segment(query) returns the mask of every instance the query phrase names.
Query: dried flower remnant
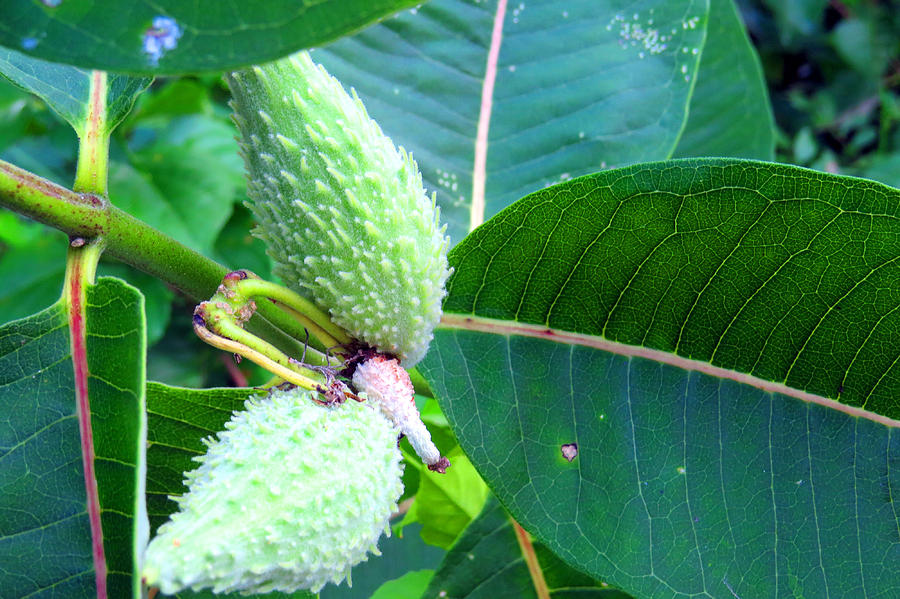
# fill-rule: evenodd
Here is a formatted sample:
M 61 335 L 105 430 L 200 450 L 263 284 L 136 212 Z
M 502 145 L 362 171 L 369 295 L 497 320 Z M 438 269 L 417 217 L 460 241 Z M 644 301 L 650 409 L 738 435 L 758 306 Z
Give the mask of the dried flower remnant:
M 383 414 L 399 428 L 402 433 L 406 435 L 412 447 L 430 470 L 442 473 L 450 466 L 449 460 L 443 456 L 433 442 L 427 429 L 422 421 L 415 403 L 413 387 L 408 374 L 400 365 L 398 361 L 378 354 L 363 362 L 356 368 L 352 380 L 358 390 L 377 402 Z

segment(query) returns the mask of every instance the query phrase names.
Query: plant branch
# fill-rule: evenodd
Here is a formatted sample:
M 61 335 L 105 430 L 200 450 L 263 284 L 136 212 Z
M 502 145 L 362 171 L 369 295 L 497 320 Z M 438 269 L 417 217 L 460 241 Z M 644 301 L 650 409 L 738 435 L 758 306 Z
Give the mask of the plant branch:
M 89 238 L 98 236 L 105 230 L 107 218 L 106 209 L 108 202 L 102 197 L 87 193 L 83 194 L 77 193 L 0 159 L 0 204 L 23 215 L 66 232 L 71 236 Z
M 73 237 L 88 239 L 104 237 L 106 253 L 164 281 L 196 302 L 207 299 L 214 293 L 229 269 L 181 244 L 170 237 L 112 205 L 105 197 L 91 193 L 76 193 L 7 162 L 0 160 L 0 205 L 40 222 L 63 231 Z M 259 306 L 259 315 L 249 324 L 254 331 L 281 347 L 300 356 L 304 344 L 278 330 L 264 319 L 280 310 L 273 304 Z

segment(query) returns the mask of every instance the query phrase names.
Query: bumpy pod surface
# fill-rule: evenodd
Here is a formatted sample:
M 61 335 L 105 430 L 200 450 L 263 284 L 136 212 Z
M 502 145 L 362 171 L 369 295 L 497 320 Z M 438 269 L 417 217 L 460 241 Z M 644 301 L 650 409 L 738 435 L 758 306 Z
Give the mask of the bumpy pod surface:
M 197 459 L 201 466 L 185 476 L 189 491 L 177 500 L 180 508 L 160 529 L 148 547 L 145 558 L 144 576 L 148 584 L 169 595 L 186 588 L 228 592 L 263 593 L 273 591 L 317 590 L 330 581 L 337 584 L 347 576 L 352 566 L 366 559 L 368 550 L 377 554 L 376 540 L 388 529 L 389 518 L 402 491 L 400 454 L 397 445 L 397 431 L 374 406 L 353 402 L 327 407 L 314 403 L 306 390 L 294 389 L 247 400 L 244 412 L 236 413 L 216 439 L 207 440 L 208 452 Z
M 334 322 L 365 343 L 398 356 L 407 369 L 423 358 L 441 313 L 444 284 L 449 273 L 446 256 L 448 242 L 434 200 L 426 197 L 417 165 L 402 149 L 398 150 L 367 113 L 358 97 L 346 93 L 340 84 L 304 52 L 278 61 L 232 73 L 227 77 L 233 96 L 234 120 L 241 133 L 241 149 L 248 175 L 248 193 L 258 225 L 256 233 L 264 239 L 276 264 L 275 272 L 286 284 L 331 312 Z

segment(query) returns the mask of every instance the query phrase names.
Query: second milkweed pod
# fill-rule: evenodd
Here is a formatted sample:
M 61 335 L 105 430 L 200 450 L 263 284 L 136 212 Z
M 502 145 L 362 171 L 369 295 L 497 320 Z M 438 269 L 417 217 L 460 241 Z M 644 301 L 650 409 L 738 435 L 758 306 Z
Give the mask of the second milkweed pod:
M 427 198 L 416 163 L 402 149 L 398 150 L 367 113 L 358 96 L 346 93 L 341 84 L 303 52 L 284 59 L 232 73 L 227 77 L 233 97 L 234 120 L 241 134 L 240 145 L 247 169 L 250 206 L 258 222 L 257 234 L 264 239 L 276 264 L 275 272 L 285 283 L 329 311 L 335 323 L 360 340 L 383 352 L 397 355 L 407 369 L 424 357 L 440 315 L 445 283 L 449 273 L 446 255 L 448 244 L 433 197 Z
M 274 390 L 267 396 L 249 398 L 244 411 L 237 412 L 216 439 L 207 440 L 208 452 L 197 459 L 199 467 L 185 476 L 189 491 L 177 500 L 180 508 L 159 529 L 146 551 L 144 573 L 145 582 L 169 595 L 185 589 L 248 593 L 291 592 L 301 589 L 316 591 L 328 582 L 338 583 L 348 576 L 351 567 L 367 558 L 367 551 L 377 552 L 376 544 L 382 533 L 389 530 L 389 519 L 403 490 L 401 456 L 397 444 L 397 429 L 372 405 L 354 402 L 324 406 L 313 402 L 310 392 L 296 388 L 286 391 Z

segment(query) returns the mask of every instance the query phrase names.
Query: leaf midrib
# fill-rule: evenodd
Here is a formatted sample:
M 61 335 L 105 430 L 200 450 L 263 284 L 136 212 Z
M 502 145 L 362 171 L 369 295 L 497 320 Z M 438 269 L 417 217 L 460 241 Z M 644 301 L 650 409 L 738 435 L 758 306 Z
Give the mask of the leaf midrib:
M 473 230 L 484 222 L 485 210 L 486 169 L 487 162 L 488 140 L 492 108 L 494 87 L 496 79 L 500 48 L 503 36 L 503 29 L 507 0 L 498 0 L 492 28 L 491 40 L 487 55 L 476 135 L 473 165 L 472 192 L 469 231 Z
M 839 411 L 855 417 L 864 418 L 892 428 L 900 428 L 900 421 L 892 418 L 776 382 L 766 380 L 744 373 L 716 366 L 710 363 L 683 357 L 672 353 L 646 347 L 631 345 L 608 340 L 598 336 L 578 333 L 538 325 L 506 320 L 493 319 L 469 314 L 445 313 L 438 328 L 452 330 L 465 330 L 507 336 L 516 336 L 543 339 L 562 344 L 589 347 L 622 356 L 642 358 L 690 371 L 694 371 L 717 378 L 730 380 L 756 388 L 769 393 L 776 393 Z

